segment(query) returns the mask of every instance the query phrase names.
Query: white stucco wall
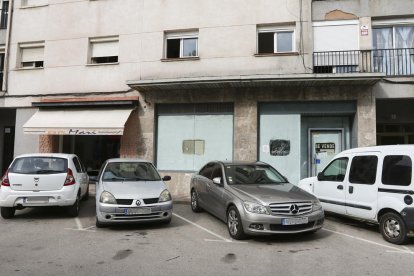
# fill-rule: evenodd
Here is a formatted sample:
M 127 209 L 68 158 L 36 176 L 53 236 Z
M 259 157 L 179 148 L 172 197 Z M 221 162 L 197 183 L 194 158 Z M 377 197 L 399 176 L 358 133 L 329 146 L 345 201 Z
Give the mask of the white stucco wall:
M 15 1 L 10 56 L 9 95 L 57 94 L 62 93 L 128 91 L 127 80 L 193 77 L 202 76 L 223 76 L 257 74 L 286 74 L 306 72 L 300 56 L 283 56 L 255 57 L 256 49 L 256 25 L 261 24 L 293 24 L 296 28 L 296 49 L 299 49 L 300 32 L 299 13 L 299 0 L 229 0 L 225 1 L 215 0 L 204 1 L 184 0 L 120 0 L 90 1 L 49 0 L 49 5 L 41 7 L 27 8 L 20 8 L 20 1 Z M 162 61 L 164 49 L 164 31 L 194 29 L 199 29 L 199 60 L 167 62 Z M 88 65 L 88 41 L 90 37 L 105 36 L 119 35 L 119 64 L 92 66 Z M 18 42 L 45 41 L 45 52 L 44 69 L 18 69 Z M 311 53 L 312 48 L 310 41 L 310 0 L 304 0 L 303 5 L 304 44 L 306 53 Z M 310 68 L 311 55 L 304 58 Z

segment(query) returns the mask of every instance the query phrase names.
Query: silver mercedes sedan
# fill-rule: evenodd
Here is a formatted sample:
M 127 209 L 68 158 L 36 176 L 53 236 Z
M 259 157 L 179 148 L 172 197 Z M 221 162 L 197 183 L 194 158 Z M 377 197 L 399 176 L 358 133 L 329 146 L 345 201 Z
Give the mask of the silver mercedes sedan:
M 96 227 L 102 227 L 109 224 L 122 223 L 153 222 L 157 221 L 167 223 L 171 222 L 173 205 L 171 196 L 164 182 L 170 180 L 171 176 L 164 176 L 162 179 L 153 164 L 145 160 L 131 159 L 109 159 L 104 164 L 99 174 L 96 184 Z
M 284 233 L 317 232 L 324 224 L 324 212 L 320 203 L 316 197 L 292 184 L 273 167 L 263 162 L 238 163 L 214 161 L 207 164 L 191 178 L 191 207 L 194 212 L 205 210 L 227 223 L 230 236 L 235 239 L 242 239 L 249 235 L 277 234 Z

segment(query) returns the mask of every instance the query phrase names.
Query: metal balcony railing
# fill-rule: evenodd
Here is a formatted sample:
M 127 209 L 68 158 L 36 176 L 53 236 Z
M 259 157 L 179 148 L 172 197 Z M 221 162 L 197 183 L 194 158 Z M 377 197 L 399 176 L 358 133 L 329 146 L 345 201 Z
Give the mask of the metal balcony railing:
M 388 76 L 399 76 L 414 75 L 414 48 L 401 48 L 399 49 L 385 49 L 363 50 L 341 51 L 317 52 L 313 52 L 313 73 L 384 73 Z

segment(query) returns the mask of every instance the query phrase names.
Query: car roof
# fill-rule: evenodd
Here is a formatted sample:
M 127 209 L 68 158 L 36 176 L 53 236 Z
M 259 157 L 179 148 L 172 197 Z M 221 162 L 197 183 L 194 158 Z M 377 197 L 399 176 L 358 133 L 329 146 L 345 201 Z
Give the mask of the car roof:
M 110 163 L 115 162 L 136 162 L 153 163 L 147 160 L 136 158 L 110 158 L 112 159 L 108 159 L 106 162 Z
M 359 153 L 370 152 L 380 152 L 384 154 L 407 153 L 406 154 L 410 152 L 414 153 L 414 145 L 388 145 L 384 146 L 379 146 L 363 147 L 346 150 L 340 153 L 340 155 L 345 154 Z
M 76 156 L 75 154 L 55 153 L 27 153 L 29 154 L 24 154 L 17 156 L 16 157 L 16 158 L 31 157 L 50 157 L 65 158 L 67 159 L 72 158 Z
M 223 164 L 224 166 L 229 165 L 268 165 L 267 163 L 259 161 L 220 161 L 216 160 L 216 161 L 207 162 L 210 163 L 214 162 Z

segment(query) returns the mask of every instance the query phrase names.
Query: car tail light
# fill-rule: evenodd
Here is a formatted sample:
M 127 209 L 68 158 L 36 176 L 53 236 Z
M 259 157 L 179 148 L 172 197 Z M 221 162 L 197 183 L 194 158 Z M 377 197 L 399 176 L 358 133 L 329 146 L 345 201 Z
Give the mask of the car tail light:
M 1 185 L 4 186 L 10 186 L 10 184 L 8 176 L 8 170 L 7 170 L 4 175 L 2 179 Z
M 65 186 L 74 185 L 76 182 L 72 171 L 69 167 L 68 170 L 64 185 Z

